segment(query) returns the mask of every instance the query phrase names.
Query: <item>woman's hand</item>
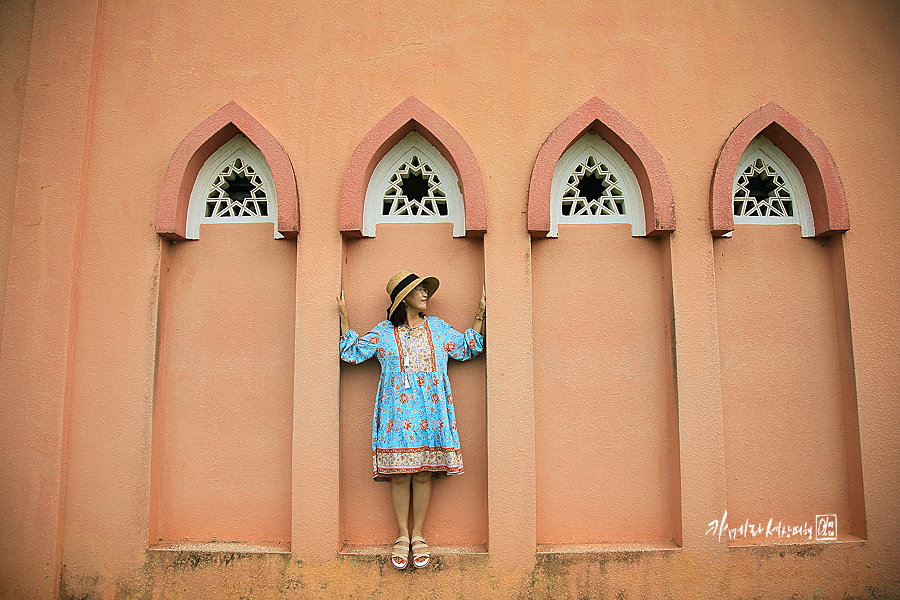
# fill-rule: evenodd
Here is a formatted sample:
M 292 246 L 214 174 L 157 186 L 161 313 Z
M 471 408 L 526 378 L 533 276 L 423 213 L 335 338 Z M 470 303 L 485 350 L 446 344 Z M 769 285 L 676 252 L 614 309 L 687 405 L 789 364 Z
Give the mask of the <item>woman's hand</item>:
M 337 298 L 339 308 L 341 333 L 342 336 L 347 333 L 350 329 L 349 319 L 345 302 L 343 290 L 342 289 L 340 294 Z
M 472 329 L 481 334 L 486 308 L 486 303 L 485 290 L 483 286 L 482 294 L 477 312 L 476 313 L 475 318 L 473 322 Z

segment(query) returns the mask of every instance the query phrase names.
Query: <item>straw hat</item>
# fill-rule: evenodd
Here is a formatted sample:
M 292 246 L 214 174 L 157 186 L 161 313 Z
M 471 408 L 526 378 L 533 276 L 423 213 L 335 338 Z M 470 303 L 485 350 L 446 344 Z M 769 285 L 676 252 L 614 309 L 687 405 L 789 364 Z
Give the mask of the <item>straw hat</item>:
M 420 277 L 412 273 L 408 270 L 404 269 L 395 274 L 388 282 L 386 288 L 387 292 L 391 298 L 392 304 L 388 311 L 388 319 L 409 293 L 421 283 L 423 284 L 427 292 L 427 298 L 430 298 L 438 288 L 440 283 L 438 279 L 434 277 Z

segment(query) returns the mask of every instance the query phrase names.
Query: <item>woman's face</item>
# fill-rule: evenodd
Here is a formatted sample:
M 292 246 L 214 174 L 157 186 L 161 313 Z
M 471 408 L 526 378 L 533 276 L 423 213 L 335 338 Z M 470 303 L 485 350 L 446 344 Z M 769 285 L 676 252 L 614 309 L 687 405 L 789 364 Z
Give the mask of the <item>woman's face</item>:
M 428 294 L 424 285 L 421 284 L 413 289 L 404 299 L 405 304 L 411 309 L 417 312 L 425 311 L 427 307 Z

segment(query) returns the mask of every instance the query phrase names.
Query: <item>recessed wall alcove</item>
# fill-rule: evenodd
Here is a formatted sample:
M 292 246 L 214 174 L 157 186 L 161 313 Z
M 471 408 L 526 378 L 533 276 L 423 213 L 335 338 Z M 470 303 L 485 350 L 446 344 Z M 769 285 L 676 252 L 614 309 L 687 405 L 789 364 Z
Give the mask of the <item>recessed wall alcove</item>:
M 810 129 L 776 103 L 769 103 L 751 114 L 737 126 L 724 145 L 715 169 L 710 199 L 711 228 L 714 238 L 717 315 L 720 347 L 728 520 L 734 523 L 779 523 L 815 526 L 819 514 L 836 516 L 836 533 L 825 540 L 852 540 L 866 537 L 866 529 L 854 363 L 842 233 L 849 229 L 848 208 L 835 162 L 824 144 Z M 794 203 L 798 212 L 808 211 L 814 223 L 803 238 L 800 223 L 789 224 L 777 217 L 735 224 L 751 188 L 746 179 L 755 173 L 762 175 L 767 186 L 757 186 L 755 202 L 775 204 L 779 195 Z M 750 537 L 730 541 L 735 545 L 797 542 L 796 538 Z M 767 145 L 777 150 L 756 155 L 755 166 L 746 167 L 748 152 Z M 819 531 L 812 530 L 812 541 L 822 537 Z
M 528 222 L 532 237 L 537 517 L 537 551 L 553 552 L 618 547 L 675 549 L 681 541 L 678 417 L 674 370 L 672 283 L 668 233 L 675 227 L 668 176 L 660 157 L 649 141 L 630 121 L 598 98 L 592 98 L 561 123 L 548 137 L 535 162 L 529 191 Z
M 344 236 L 342 282 L 352 326 L 361 335 L 386 318 L 389 304 L 385 287 L 389 278 L 401 269 L 440 278 L 441 286 L 429 304 L 428 313 L 442 318 L 460 332 L 471 326 L 484 281 L 484 254 L 482 236 L 486 228 L 483 183 L 480 168 L 465 140 L 446 120 L 417 99 L 411 96 L 378 122 L 361 141 L 348 165 L 341 196 L 341 229 Z M 483 355 L 464 363 L 451 360 L 448 368 L 466 473 L 435 480 L 425 533 L 430 545 L 462 551 L 485 551 L 488 545 L 487 500 L 486 362 Z M 372 418 L 379 373 L 377 358 L 358 365 L 341 364 L 340 409 L 340 521 L 343 552 L 391 545 L 397 534 L 390 496 L 390 484 L 372 480 Z
M 216 550 L 216 544 L 235 543 L 246 551 L 289 552 L 291 536 L 291 461 L 293 394 L 296 242 L 298 228 L 296 183 L 286 153 L 268 131 L 235 103 L 230 103 L 208 118 L 184 138 L 174 155 L 159 198 L 157 232 L 164 237 L 160 253 L 159 314 L 151 464 L 151 507 L 149 541 L 152 549 L 174 547 Z

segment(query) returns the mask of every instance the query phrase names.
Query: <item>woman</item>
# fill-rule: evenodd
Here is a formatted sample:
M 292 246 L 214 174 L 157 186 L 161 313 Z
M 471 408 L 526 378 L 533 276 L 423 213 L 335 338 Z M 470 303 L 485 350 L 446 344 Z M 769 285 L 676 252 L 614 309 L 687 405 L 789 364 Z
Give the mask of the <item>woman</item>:
M 439 282 L 435 277 L 419 277 L 404 269 L 390 279 L 386 288 L 391 300 L 388 317 L 367 334 L 360 337 L 351 329 L 343 294 L 338 298 L 341 326 L 340 355 L 345 362 L 359 363 L 377 354 L 381 369 L 373 420 L 373 476 L 376 481 L 391 481 L 393 506 L 399 532 L 390 560 L 397 569 L 406 569 L 411 548 L 415 568 L 427 567 L 431 552 L 421 532 L 430 500 L 432 477 L 463 473 L 463 465 L 447 368 L 448 356 L 458 360 L 469 360 L 483 350 L 482 327 L 485 309 L 484 292 L 471 328 L 461 335 L 440 318 L 425 315 L 428 301 L 438 288 Z M 413 508 L 412 529 L 408 523 L 410 500 Z

